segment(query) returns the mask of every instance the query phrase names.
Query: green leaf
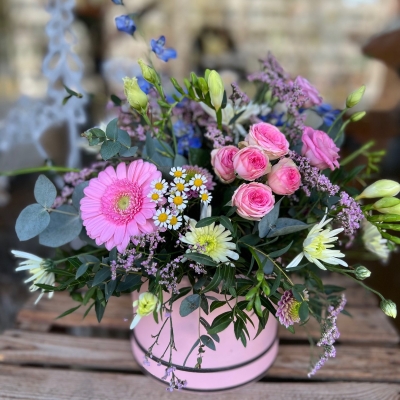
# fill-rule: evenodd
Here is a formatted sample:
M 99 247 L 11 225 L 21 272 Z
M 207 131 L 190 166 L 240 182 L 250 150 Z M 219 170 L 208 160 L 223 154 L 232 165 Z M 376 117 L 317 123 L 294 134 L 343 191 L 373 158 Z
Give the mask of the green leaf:
M 61 314 L 57 317 L 54 319 L 59 319 L 72 313 L 81 307 L 81 305 L 78 305 L 78 306 L 71 308 Z
M 192 260 L 206 266 L 208 266 L 214 267 L 218 264 L 212 260 L 211 257 L 208 256 L 200 253 L 190 252 L 192 253 L 185 253 L 185 257 L 188 259 Z
M 269 259 L 267 258 L 263 266 L 263 270 L 264 274 L 269 275 L 273 272 L 274 266 L 273 262 Z
M 116 118 L 111 121 L 108 124 L 106 128 L 106 134 L 107 138 L 114 142 L 118 140 L 119 129 L 118 124 L 118 118 Z
M 207 334 L 215 334 L 220 332 L 224 330 L 229 326 L 232 321 L 232 312 L 228 311 L 217 316 L 213 321 L 210 329 Z
M 81 276 L 85 274 L 89 266 L 89 264 L 87 263 L 85 263 L 81 265 L 78 269 L 75 276 L 76 279 L 80 278 Z
M 185 93 L 183 89 L 179 84 L 175 78 L 170 78 L 171 81 L 174 87 L 180 94 L 185 95 Z
M 267 214 L 262 218 L 258 225 L 259 235 L 262 238 L 268 235 L 269 232 L 273 229 L 276 222 L 278 220 L 280 208 L 280 204 L 283 198 L 281 198 L 274 206 L 274 208 Z
M 74 91 L 69 88 L 65 85 L 63 85 L 69 95 L 72 96 L 79 98 L 82 98 L 83 96 L 82 94 Z
M 142 282 L 141 280 L 141 276 L 136 274 L 131 274 L 126 276 L 125 281 L 121 281 L 118 286 L 117 288 L 117 292 L 132 291 L 132 288 L 139 286 L 141 286 Z
M 192 165 L 197 165 L 201 167 L 204 167 L 210 164 L 211 157 L 210 155 L 210 151 L 205 150 L 200 148 L 196 148 L 190 147 L 189 150 L 189 163 Z
M 201 335 L 200 338 L 201 342 L 206 346 L 212 350 L 216 351 L 216 347 L 214 342 L 212 338 L 207 335 Z
M 237 209 L 237 206 L 234 206 L 230 207 L 230 208 L 226 214 L 227 217 L 229 217 L 235 213 Z
M 271 288 L 270 292 L 270 296 L 274 295 L 280 284 L 282 274 L 280 269 L 276 268 L 276 277 Z
M 103 159 L 107 160 L 111 158 L 117 154 L 120 150 L 122 145 L 118 142 L 114 142 L 109 140 L 109 141 L 104 142 L 101 147 L 100 153 Z
M 222 225 L 234 235 L 234 228 L 229 218 L 223 215 L 219 217 L 219 218 L 221 225 Z
M 231 125 L 235 123 L 242 115 L 246 110 L 243 110 L 239 112 L 234 115 L 229 122 L 228 125 Z
M 200 343 L 200 339 L 197 339 L 187 355 L 184 361 L 183 366 L 185 366 L 188 359 L 190 355 L 193 351 Z
M 214 216 L 215 217 L 211 216 L 212 217 L 208 217 L 204 218 L 197 222 L 195 228 L 200 228 L 208 226 L 217 221 L 220 217 Z
M 87 309 L 84 314 L 83 317 L 83 319 L 86 317 L 95 304 L 95 302 L 93 302 Z
M 117 96 L 113 94 L 112 93 L 110 97 L 112 101 L 116 106 L 121 106 L 122 104 L 122 100 Z M 122 5 L 122 2 L 121 3 Z
M 100 139 L 104 139 L 106 136 L 105 132 L 101 129 L 97 128 L 93 128 L 88 130 L 88 132 L 89 132 L 96 137 Z
M 285 235 L 303 230 L 307 229 L 314 224 L 307 224 L 299 220 L 288 218 L 279 218 L 276 222 L 275 226 L 267 235 L 268 238 L 280 236 Z
M 86 305 L 92 297 L 96 291 L 97 289 L 96 287 L 92 287 L 86 292 L 82 302 L 83 305 Z
M 89 181 L 85 181 L 87 182 L 82 182 L 80 183 L 76 186 L 72 195 L 72 202 L 75 208 L 78 210 L 80 209 L 80 200 L 85 196 L 84 191 L 85 188 L 89 185 Z
M 122 157 L 126 157 L 126 158 L 135 156 L 136 152 L 137 154 L 138 147 L 136 146 L 134 146 L 127 149 L 121 149 L 119 152 L 120 156 Z
M 129 149 L 131 146 L 131 138 L 127 132 L 123 130 L 119 129 L 118 132 L 118 141 L 124 148 Z
M 151 136 L 151 134 L 152 133 L 148 132 L 146 134 L 146 153 L 149 158 L 153 158 L 152 157 L 154 154 L 156 149 L 155 145 L 154 140 Z
M 245 324 L 243 320 L 241 318 L 237 318 L 235 322 L 234 323 L 234 331 L 236 339 L 239 340 L 241 334 L 243 330 Z
M 178 294 L 174 294 L 171 299 L 172 302 L 176 302 L 175 301 L 189 293 L 192 289 L 192 287 L 184 287 L 179 289 L 179 293 Z
M 294 287 L 293 286 L 292 291 L 293 295 L 295 299 L 299 302 L 303 302 L 303 299 L 301 295 L 298 290 Z
M 179 154 L 176 154 L 174 160 L 173 165 L 174 167 L 178 167 L 189 164 L 188 163 L 188 160 L 186 158 Z
M 257 235 L 251 234 L 243 236 L 239 239 L 239 243 L 242 243 L 247 244 L 251 246 L 255 246 L 260 241 L 260 237 Z
M 34 191 L 34 196 L 37 202 L 44 207 L 48 207 L 48 208 L 52 206 L 57 195 L 57 191 L 54 185 L 45 175 L 41 174 L 37 180 L 35 184 Z
M 51 292 L 58 291 L 58 287 L 53 286 L 45 284 L 41 284 L 37 283 L 34 285 L 46 291 L 47 292 Z
M 272 258 L 276 258 L 281 256 L 287 252 L 290 248 L 293 243 L 293 240 L 291 243 L 284 248 L 279 250 L 277 250 L 268 254 Z
M 49 247 L 59 247 L 73 240 L 80 234 L 82 227 L 82 223 L 77 211 L 73 206 L 64 204 L 55 210 L 62 212 L 52 212 L 50 218 L 50 222 L 46 229 L 39 235 L 39 243 Z
M 217 289 L 222 279 L 223 275 L 223 271 L 221 267 L 218 267 L 215 272 L 213 277 L 211 281 L 202 291 L 204 293 Z
M 100 300 L 96 299 L 95 304 L 95 310 L 97 319 L 99 323 L 100 323 L 103 317 L 105 310 L 105 306 Z
M 300 304 L 299 312 L 299 316 L 301 320 L 303 322 L 307 320 L 309 315 L 309 310 L 308 306 L 307 301 L 303 301 L 301 305 Z
M 342 287 L 334 285 L 324 285 L 324 290 L 325 294 L 329 295 L 330 294 L 344 291 L 347 289 Z
M 28 240 L 36 236 L 42 232 L 46 229 L 50 222 L 50 215 L 41 205 L 37 204 L 32 204 L 23 209 L 17 219 L 15 228 L 19 240 L 22 241 Z
M 188 315 L 200 307 L 201 298 L 199 294 L 194 294 L 185 298 L 182 302 L 179 310 L 180 316 L 184 317 Z
M 116 288 L 117 283 L 117 279 L 116 279 L 108 282 L 107 286 L 108 292 L 105 297 L 106 301 L 108 301 L 110 297 L 111 297 L 114 292 Z
M 201 299 L 200 306 L 207 316 L 209 313 L 208 301 L 207 299 L 204 295 L 201 295 Z

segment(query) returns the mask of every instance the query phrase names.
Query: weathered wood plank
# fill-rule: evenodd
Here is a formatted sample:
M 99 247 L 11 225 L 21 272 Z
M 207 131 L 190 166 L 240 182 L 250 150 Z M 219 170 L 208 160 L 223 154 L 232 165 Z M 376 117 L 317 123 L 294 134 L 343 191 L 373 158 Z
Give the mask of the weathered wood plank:
M 115 329 L 128 331 L 130 322 L 132 318 L 132 311 L 131 300 L 129 296 L 123 296 L 119 298 L 111 298 L 105 312 L 104 318 L 99 326 L 93 308 L 86 318 L 82 319 L 85 309 L 82 307 L 75 312 L 63 318 L 55 320 L 58 315 L 77 304 L 65 293 L 56 293 L 52 300 L 42 299 L 36 307 L 31 303 L 27 303 L 17 316 L 18 326 L 23 329 L 37 330 L 38 326 L 43 325 L 41 331 L 55 327 L 92 327 L 104 329 Z M 365 343 L 380 343 L 386 345 L 399 343 L 398 333 L 389 320 L 378 307 L 372 306 L 370 307 L 348 307 L 347 310 L 352 314 L 353 318 L 341 315 L 338 321 L 338 326 L 341 333 L 340 341 L 344 343 L 356 342 Z M 307 334 L 304 328 L 298 327 L 296 335 L 292 334 L 281 325 L 279 332 L 280 338 L 287 340 L 307 339 Z M 319 325 L 312 320 L 306 327 L 313 337 L 317 338 L 321 335 Z
M 0 363 L 11 364 L 48 365 L 52 366 L 75 367 L 99 370 L 103 369 L 121 371 L 139 371 L 139 366 L 133 358 L 128 340 L 95 338 L 74 337 L 66 335 L 37 333 L 14 330 L 5 332 L 0 338 Z M 337 358 L 329 360 L 325 368 L 321 369 L 313 379 L 318 380 L 335 380 L 400 383 L 400 348 L 363 347 L 337 345 Z M 310 348 L 306 345 L 280 345 L 278 356 L 273 366 L 267 373 L 267 377 L 283 379 L 287 378 L 308 380 L 307 373 L 310 361 Z M 207 354 L 203 361 L 207 363 Z
M 171 400 L 171 394 L 164 390 L 162 386 L 147 377 L 138 375 L 94 372 L 49 370 L 41 368 L 20 368 L 12 366 L 0 366 L 0 398 L 4 399 L 51 400 L 57 399 L 92 400 L 99 400 L 117 398 L 125 399 L 146 400 L 153 398 L 160 400 Z M 242 399 L 251 400 L 257 400 L 264 398 L 285 400 L 291 398 L 300 400 L 304 399 L 311 400 L 355 399 L 370 400 L 399 400 L 400 384 L 370 383 L 344 383 L 340 382 L 330 383 L 263 383 L 255 383 L 232 392 L 225 392 L 207 395 L 207 399 L 230 400 Z M 201 399 L 197 394 L 189 393 L 179 393 L 179 398 L 183 400 L 195 397 Z

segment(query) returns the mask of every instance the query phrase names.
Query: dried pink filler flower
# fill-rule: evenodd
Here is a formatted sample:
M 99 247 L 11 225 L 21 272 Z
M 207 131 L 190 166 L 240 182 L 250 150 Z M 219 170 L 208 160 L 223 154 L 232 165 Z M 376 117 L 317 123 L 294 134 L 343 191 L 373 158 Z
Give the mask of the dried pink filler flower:
M 120 163 L 115 170 L 111 165 L 99 173 L 98 177 L 89 180 L 89 186 L 84 189 L 85 196 L 81 201 L 81 216 L 89 237 L 95 240 L 97 245 L 104 244 L 109 251 L 116 246 L 120 253 L 124 252 L 132 236 L 137 236 L 155 231 L 155 227 L 152 221 L 155 211 L 156 204 L 147 197 L 151 189 L 150 185 L 152 181 L 161 178 L 161 173 L 153 164 L 138 159 L 128 165 Z

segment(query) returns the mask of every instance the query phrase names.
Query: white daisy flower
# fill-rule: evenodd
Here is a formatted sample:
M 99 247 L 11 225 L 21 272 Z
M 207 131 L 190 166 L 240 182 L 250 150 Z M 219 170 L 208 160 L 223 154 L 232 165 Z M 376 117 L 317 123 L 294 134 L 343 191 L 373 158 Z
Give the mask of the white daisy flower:
M 44 294 L 44 290 L 39 288 L 36 284 L 44 284 L 54 286 L 55 280 L 55 275 L 51 272 L 47 272 L 47 268 L 51 265 L 49 262 L 41 258 L 29 253 L 20 251 L 12 250 L 12 254 L 19 258 L 26 258 L 26 260 L 20 263 L 18 268 L 16 268 L 16 271 L 29 270 L 29 274 L 33 275 L 24 282 L 26 283 L 34 281 L 33 282 L 29 289 L 32 293 L 33 292 L 40 289 L 42 292 L 39 296 L 35 302 L 36 305 L 40 300 Z M 52 298 L 54 293 L 55 292 L 48 292 L 48 298 Z
M 161 202 L 164 198 L 164 196 L 158 190 L 154 189 L 146 196 L 152 201 L 156 203 L 157 203 Z
M 156 211 L 156 213 L 153 217 L 154 223 L 155 225 L 161 228 L 163 227 L 167 227 L 168 223 L 169 215 L 171 214 L 171 210 L 167 208 L 167 209 L 163 207 Z
M 296 267 L 300 262 L 304 256 L 312 263 L 316 264 L 321 269 L 326 270 L 325 266 L 320 261 L 333 265 L 341 265 L 347 268 L 348 264 L 344 261 L 340 259 L 346 256 L 338 250 L 330 250 L 335 246 L 331 243 L 338 240 L 337 234 L 343 231 L 343 228 L 332 230 L 328 228 L 323 230 L 322 228 L 329 223 L 332 219 L 326 220 L 326 214 L 319 223 L 312 227 L 303 243 L 303 252 L 296 256 L 287 267 L 287 269 Z
M 181 210 L 185 209 L 187 205 L 188 201 L 187 199 L 187 195 L 183 192 L 175 191 L 177 192 L 172 193 L 168 199 L 168 201 L 176 207 L 176 209 Z
M 186 175 L 186 170 L 181 167 L 172 167 L 170 171 L 170 175 L 171 175 L 175 178 L 185 178 L 187 174 Z
M 160 178 L 151 182 L 151 188 L 163 194 L 164 193 L 168 190 L 168 184 L 165 179 Z
M 185 192 L 189 190 L 189 187 L 185 180 L 182 178 L 175 178 L 173 182 L 171 184 L 170 191 L 172 192 L 177 191 L 181 192 Z
M 178 215 L 174 215 L 172 213 L 169 217 L 168 222 L 168 229 L 171 229 L 176 230 L 180 228 L 182 224 L 182 216 Z
M 212 258 L 216 262 L 228 262 L 230 258 L 236 261 L 240 256 L 234 251 L 236 248 L 236 244 L 232 242 L 232 238 L 230 235 L 230 231 L 226 230 L 222 225 L 216 225 L 213 223 L 205 227 L 199 228 L 195 228 L 197 221 L 190 219 L 189 224 L 190 230 L 181 238 L 181 242 L 185 243 L 192 246 L 192 250 L 188 250 L 187 252 L 194 251 L 207 255 Z
M 201 202 L 207 205 L 211 202 L 212 198 L 212 196 L 206 189 L 202 189 L 200 192 L 200 198 Z
M 192 190 L 200 191 L 201 190 L 206 189 L 206 187 L 205 183 L 207 182 L 207 178 L 204 175 L 200 174 L 195 174 L 195 176 L 190 180 L 189 185 Z

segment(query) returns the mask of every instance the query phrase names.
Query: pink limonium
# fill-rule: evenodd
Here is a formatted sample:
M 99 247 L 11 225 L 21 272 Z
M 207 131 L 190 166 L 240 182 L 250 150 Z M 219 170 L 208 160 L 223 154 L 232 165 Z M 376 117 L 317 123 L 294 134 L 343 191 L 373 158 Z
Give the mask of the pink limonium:
M 239 177 L 245 180 L 250 181 L 257 179 L 271 171 L 271 165 L 268 157 L 265 153 L 261 147 L 254 145 L 250 145 L 239 150 L 233 157 L 233 164 L 234 170 Z
M 289 150 L 289 142 L 287 141 L 285 136 L 278 128 L 271 124 L 263 122 L 261 122 L 251 126 L 248 134 L 245 139 L 250 145 L 257 145 L 261 147 L 265 152 L 268 156 L 270 160 L 274 160 L 279 158 L 287 154 Z
M 89 237 L 95 240 L 97 245 L 104 244 L 109 251 L 116 246 L 120 253 L 124 252 L 132 236 L 138 236 L 156 231 L 152 219 L 156 211 L 156 204 L 148 196 L 152 189 L 151 184 L 154 180 L 161 179 L 161 172 L 152 164 L 139 159 L 128 164 L 120 163 L 115 170 L 111 165 L 99 173 L 98 177 L 89 180 L 89 186 L 84 189 L 85 196 L 81 201 L 81 216 Z

